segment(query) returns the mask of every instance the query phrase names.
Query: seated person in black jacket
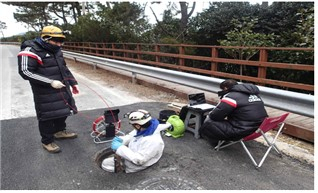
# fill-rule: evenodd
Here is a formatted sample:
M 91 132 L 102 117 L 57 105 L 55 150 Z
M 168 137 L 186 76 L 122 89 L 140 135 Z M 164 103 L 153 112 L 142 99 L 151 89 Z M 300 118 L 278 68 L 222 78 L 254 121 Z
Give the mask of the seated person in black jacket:
M 202 125 L 199 131 L 201 136 L 209 141 L 212 146 L 217 145 L 219 140 L 224 140 L 229 141 L 238 140 L 253 133 L 260 125 L 264 119 L 264 118 L 268 116 L 266 111 L 262 100 L 259 95 L 259 91 L 258 87 L 252 84 L 239 84 L 234 80 L 231 79 L 223 81 L 220 85 L 222 91 L 218 92 L 221 100 L 213 110 L 209 114 Z

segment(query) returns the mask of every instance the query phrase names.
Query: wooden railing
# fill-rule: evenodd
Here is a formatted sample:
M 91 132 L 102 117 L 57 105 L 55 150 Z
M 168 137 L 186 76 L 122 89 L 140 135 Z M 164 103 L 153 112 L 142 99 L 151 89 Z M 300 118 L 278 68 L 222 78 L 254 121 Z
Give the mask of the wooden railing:
M 62 48 L 65 50 L 119 60 L 165 68 L 222 78 L 231 78 L 246 82 L 252 82 L 259 85 L 283 89 L 300 91 L 306 93 L 314 94 L 314 64 L 297 64 L 277 62 L 269 62 L 269 53 L 277 52 L 281 51 L 286 52 L 291 52 L 295 55 L 301 53 L 313 53 L 315 48 L 289 48 L 267 47 L 234 47 L 199 45 L 169 44 L 148 44 L 126 43 L 103 43 L 81 42 L 66 42 Z M 242 50 L 247 49 L 257 51 L 253 60 L 242 60 L 232 59 L 224 53 L 226 49 L 231 49 Z M 309 83 L 296 82 L 285 80 L 281 77 L 297 72 L 301 72 L 300 76 L 306 76 L 307 82 L 309 76 Z M 250 67 L 254 74 L 245 74 L 235 73 L 227 72 L 237 68 Z M 276 72 L 276 79 L 268 78 L 268 72 Z

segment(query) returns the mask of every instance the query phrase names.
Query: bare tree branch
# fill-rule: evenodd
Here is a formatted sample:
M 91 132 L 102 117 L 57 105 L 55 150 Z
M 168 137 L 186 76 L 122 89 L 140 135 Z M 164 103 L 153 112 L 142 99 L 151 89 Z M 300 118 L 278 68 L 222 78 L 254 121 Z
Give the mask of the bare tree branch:
M 156 20 L 157 24 L 161 29 L 163 32 L 171 36 L 173 35 L 167 31 L 158 19 L 156 15 L 151 6 L 150 7 L 150 8 Z M 153 2 L 152 3 L 153 5 Z

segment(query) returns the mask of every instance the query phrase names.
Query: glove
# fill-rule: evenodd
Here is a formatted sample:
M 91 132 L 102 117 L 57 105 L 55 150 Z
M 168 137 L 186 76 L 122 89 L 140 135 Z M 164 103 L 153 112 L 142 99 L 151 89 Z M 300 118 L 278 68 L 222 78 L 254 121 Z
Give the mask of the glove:
M 66 86 L 62 83 L 62 82 L 57 80 L 53 80 L 51 83 L 51 86 L 56 89 L 60 89 L 61 88 Z
M 122 143 L 116 140 L 113 140 L 111 144 L 111 149 L 115 151 L 121 146 L 124 145 Z
M 116 141 L 122 143 L 123 141 L 123 139 L 122 139 L 117 136 L 115 137 L 114 137 L 112 141 Z
M 78 94 L 79 92 L 78 86 L 77 85 L 73 85 L 72 88 L 72 93 L 74 94 Z

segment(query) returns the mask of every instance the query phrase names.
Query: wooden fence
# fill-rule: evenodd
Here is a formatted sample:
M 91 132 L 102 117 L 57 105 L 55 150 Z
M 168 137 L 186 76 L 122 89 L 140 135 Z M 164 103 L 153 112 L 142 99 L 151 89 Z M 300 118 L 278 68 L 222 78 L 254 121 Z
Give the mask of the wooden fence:
M 307 54 L 313 63 L 314 48 L 291 48 L 269 47 L 240 47 L 197 45 L 173 44 L 151 44 L 129 43 L 104 43 L 82 42 L 65 42 L 63 49 L 65 50 L 102 57 L 158 67 L 182 71 L 221 78 L 231 78 L 246 82 L 251 82 L 259 85 L 307 93 L 314 94 L 314 64 L 285 63 L 269 61 L 276 56 L 282 56 L 286 57 L 286 53 L 296 56 Z M 241 54 L 243 50 L 253 52 L 256 54 L 249 60 L 231 58 L 226 52 L 227 50 L 234 51 Z M 291 76 L 297 76 L 296 81 L 287 79 Z M 303 78 L 307 82 L 300 82 Z M 241 69 L 248 69 L 244 71 Z M 278 60 L 284 60 L 283 58 Z

